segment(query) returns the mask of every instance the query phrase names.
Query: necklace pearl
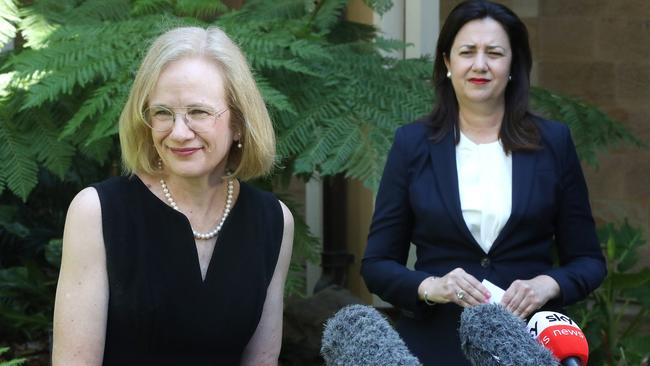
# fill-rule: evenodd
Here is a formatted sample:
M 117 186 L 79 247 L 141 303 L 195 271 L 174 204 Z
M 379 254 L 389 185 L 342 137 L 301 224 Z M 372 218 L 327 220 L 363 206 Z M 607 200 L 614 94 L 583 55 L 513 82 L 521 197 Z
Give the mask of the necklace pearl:
M 197 231 L 192 228 L 193 235 L 195 239 L 200 240 L 208 240 L 213 238 L 217 236 L 230 212 L 232 204 L 232 198 L 234 187 L 233 179 L 228 179 L 227 186 L 227 196 L 225 205 L 223 213 L 219 222 L 217 226 L 212 230 L 208 232 L 202 233 Z M 160 178 L 160 182 L 163 192 L 168 203 L 173 209 L 180 212 L 179 208 L 174 200 L 168 187 L 164 179 Z

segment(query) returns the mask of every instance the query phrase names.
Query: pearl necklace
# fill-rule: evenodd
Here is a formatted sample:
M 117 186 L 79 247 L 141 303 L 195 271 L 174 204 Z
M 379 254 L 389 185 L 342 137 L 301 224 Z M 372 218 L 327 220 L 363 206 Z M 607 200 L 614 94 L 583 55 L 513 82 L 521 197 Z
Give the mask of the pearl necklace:
M 208 240 L 213 238 L 217 236 L 230 212 L 232 203 L 232 197 L 234 188 L 234 184 L 232 179 L 228 179 L 227 186 L 227 197 L 226 202 L 222 216 L 217 226 L 212 230 L 206 233 L 201 233 L 197 231 L 192 228 L 193 235 L 195 239 L 202 240 Z M 164 179 L 160 178 L 160 183 L 165 196 L 170 206 L 177 211 L 181 212 L 180 211 L 170 192 Z

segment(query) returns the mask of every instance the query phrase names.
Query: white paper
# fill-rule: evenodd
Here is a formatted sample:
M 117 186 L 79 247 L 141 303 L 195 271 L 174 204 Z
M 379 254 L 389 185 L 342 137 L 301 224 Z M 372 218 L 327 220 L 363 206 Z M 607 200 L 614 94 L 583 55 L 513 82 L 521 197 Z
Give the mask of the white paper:
M 505 290 L 504 290 L 492 283 L 486 279 L 485 278 L 482 282 L 482 283 L 488 290 L 491 294 L 491 296 L 489 300 L 490 303 L 500 303 L 503 296 L 505 292 Z

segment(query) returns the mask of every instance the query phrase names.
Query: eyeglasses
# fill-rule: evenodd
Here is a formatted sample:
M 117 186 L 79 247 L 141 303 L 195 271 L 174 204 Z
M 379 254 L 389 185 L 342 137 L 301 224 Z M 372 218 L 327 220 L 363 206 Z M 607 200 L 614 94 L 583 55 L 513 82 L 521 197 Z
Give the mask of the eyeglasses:
M 209 107 L 199 106 L 191 107 L 175 107 L 174 110 L 185 110 L 182 114 L 183 120 L 189 128 L 196 132 L 205 132 L 211 128 L 214 121 L 222 116 L 229 108 L 226 108 L 220 111 L 215 111 Z M 145 109 L 143 121 L 148 127 L 157 132 L 167 132 L 173 129 L 176 116 L 178 113 L 169 108 L 161 106 L 153 106 Z

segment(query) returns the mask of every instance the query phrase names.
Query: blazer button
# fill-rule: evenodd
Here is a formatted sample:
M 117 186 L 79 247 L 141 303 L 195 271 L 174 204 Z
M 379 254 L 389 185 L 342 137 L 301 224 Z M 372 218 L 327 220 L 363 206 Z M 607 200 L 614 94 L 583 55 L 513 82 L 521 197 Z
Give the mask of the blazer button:
M 482 259 L 480 263 L 483 268 L 488 268 L 490 265 L 490 259 L 487 257 L 486 257 Z

